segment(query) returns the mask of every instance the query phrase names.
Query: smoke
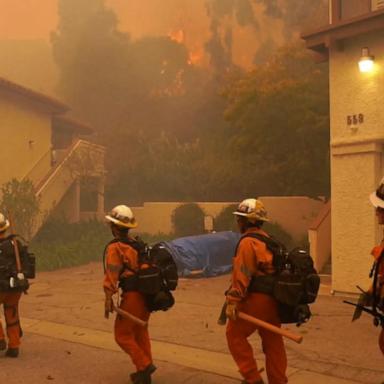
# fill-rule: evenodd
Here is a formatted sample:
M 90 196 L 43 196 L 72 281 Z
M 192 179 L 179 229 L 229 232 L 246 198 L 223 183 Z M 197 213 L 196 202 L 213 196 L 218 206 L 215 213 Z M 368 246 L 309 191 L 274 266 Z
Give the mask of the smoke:
M 258 4 L 263 4 L 265 8 L 264 13 L 265 11 L 265 14 L 271 17 L 277 18 L 281 18 L 283 15 L 282 8 L 281 10 L 281 5 L 279 5 L 279 0 L 253 0 Z
M 226 46 L 228 43 L 232 45 L 232 39 L 228 38 L 229 34 L 228 29 L 226 33 L 227 37 L 225 42 L 221 37 L 220 31 L 222 26 L 222 19 L 230 14 L 232 10 L 234 0 L 211 0 L 206 2 L 207 14 L 211 21 L 210 24 L 210 30 L 211 36 L 205 44 L 205 50 L 210 56 L 210 63 L 213 68 L 220 73 L 224 71 L 231 66 L 232 59 L 231 56 L 231 46 Z
M 254 64 L 258 65 L 264 62 L 267 58 L 271 56 L 276 49 L 277 47 L 276 43 L 270 38 L 264 40 L 258 49 L 254 57 L 253 62 Z
M 233 66 L 232 54 L 233 52 L 233 30 L 239 26 L 241 27 L 252 26 L 255 30 L 259 30 L 259 25 L 255 16 L 253 7 L 250 0 L 208 0 L 206 3 L 207 14 L 211 21 L 210 27 L 211 37 L 205 45 L 205 49 L 210 56 L 211 65 L 220 73 L 227 70 Z
M 220 33 L 220 23 L 214 18 L 211 23 L 210 29 L 211 33 L 211 38 L 206 42 L 205 47 L 206 51 L 210 56 L 210 63 L 213 68 L 219 73 L 223 73 L 232 66 L 232 31 L 228 28 L 226 32 L 226 37 L 222 40 Z
M 313 1 L 301 0 L 206 0 L 207 14 L 210 20 L 211 37 L 205 46 L 206 51 L 210 58 L 211 65 L 218 71 L 226 70 L 234 66 L 235 61 L 239 62 L 239 55 L 243 56 L 240 62 L 244 63 L 245 56 L 254 54 L 253 64 L 263 62 L 278 46 L 298 38 L 299 32 L 304 29 L 307 22 L 322 24 L 327 24 L 327 0 Z
M 207 14 L 213 18 L 217 18 L 220 19 L 226 16 L 231 15 L 234 9 L 235 4 L 236 0 L 209 0 L 207 3 L 208 10 L 209 14 Z
M 303 27 L 308 21 L 318 23 L 322 25 L 327 23 L 328 9 L 328 0 L 311 1 L 305 0 L 254 0 L 256 4 L 262 4 L 264 7 L 264 13 L 268 16 L 278 19 L 284 20 L 285 30 L 291 37 L 294 31 L 298 29 L 302 29 Z
M 259 29 L 259 24 L 257 20 L 251 3 L 250 0 L 237 0 L 235 6 L 235 13 L 238 24 L 242 27 L 249 26 L 255 27 L 255 31 Z

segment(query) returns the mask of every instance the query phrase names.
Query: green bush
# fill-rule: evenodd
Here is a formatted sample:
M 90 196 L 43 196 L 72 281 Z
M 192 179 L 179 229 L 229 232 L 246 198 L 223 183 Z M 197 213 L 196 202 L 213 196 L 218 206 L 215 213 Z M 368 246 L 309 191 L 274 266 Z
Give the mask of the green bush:
M 2 185 L 0 194 L 2 197 L 0 204 L 0 210 L 7 216 L 9 212 L 12 216 L 13 222 L 13 230 L 28 240 L 31 238 L 33 226 L 34 226 L 36 217 L 40 211 L 40 204 L 39 200 L 36 196 L 35 190 L 32 181 L 28 179 L 21 181 L 19 181 L 15 178 L 10 181 Z
M 98 261 L 102 262 L 105 245 L 113 238 L 109 226 L 102 222 L 94 220 L 76 223 L 69 223 L 62 219 L 53 219 L 47 221 L 30 243 L 30 250 L 35 254 L 37 267 L 38 271 L 44 271 L 76 266 L 86 264 L 92 261 Z M 164 234 L 151 235 L 146 233 L 139 233 L 131 232 L 132 236 L 138 235 L 146 242 L 152 245 L 158 242 L 171 240 L 173 236 Z
M 174 229 L 175 236 L 178 237 L 196 235 L 204 233 L 204 218 L 205 214 L 203 210 L 195 203 L 188 203 L 181 205 L 174 210 L 172 216 L 172 222 Z
M 37 267 L 38 271 L 49 270 L 80 265 L 85 264 L 91 261 L 101 261 L 104 248 L 107 243 L 112 237 L 109 227 L 103 223 L 95 220 L 84 222 L 70 224 L 63 220 L 56 219 L 47 221 L 30 244 L 30 250 L 35 254 Z
M 222 209 L 219 214 L 215 217 L 214 222 L 214 230 L 218 232 L 221 231 L 238 231 L 238 228 L 235 217 L 233 214 L 237 207 L 237 204 L 232 204 Z

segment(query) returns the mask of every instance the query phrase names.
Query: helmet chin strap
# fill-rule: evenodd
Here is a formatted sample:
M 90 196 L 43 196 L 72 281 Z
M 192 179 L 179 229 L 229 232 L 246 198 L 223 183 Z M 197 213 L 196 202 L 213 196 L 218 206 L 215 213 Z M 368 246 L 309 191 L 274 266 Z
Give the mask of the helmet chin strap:
M 113 236 L 119 238 L 124 237 L 128 234 L 129 230 L 128 228 L 122 228 L 117 225 L 113 223 L 111 223 L 111 228 Z
M 237 216 L 237 222 L 239 229 L 240 233 L 245 233 L 248 228 L 248 224 L 247 226 L 248 221 L 245 217 L 239 216 Z

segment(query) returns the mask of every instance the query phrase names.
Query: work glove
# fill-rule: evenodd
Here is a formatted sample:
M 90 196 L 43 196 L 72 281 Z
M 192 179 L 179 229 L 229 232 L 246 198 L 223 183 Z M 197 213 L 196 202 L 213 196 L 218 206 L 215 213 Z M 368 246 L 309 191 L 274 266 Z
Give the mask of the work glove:
M 238 319 L 237 318 L 237 311 L 238 313 L 237 304 L 236 302 L 227 302 L 226 311 L 226 315 L 229 319 L 234 320 Z
M 368 293 L 364 293 L 360 294 L 358 301 L 358 304 L 365 306 L 370 307 L 373 305 L 373 298 L 372 294 L 367 292 Z
M 112 296 L 113 296 L 112 292 L 105 290 L 105 309 L 104 316 L 107 320 L 109 318 L 109 314 L 113 312 L 113 300 Z

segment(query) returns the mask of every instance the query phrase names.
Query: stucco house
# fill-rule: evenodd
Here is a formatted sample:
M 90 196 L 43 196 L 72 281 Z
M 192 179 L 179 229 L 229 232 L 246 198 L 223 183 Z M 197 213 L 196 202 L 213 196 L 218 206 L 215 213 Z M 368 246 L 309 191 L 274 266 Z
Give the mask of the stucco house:
M 0 186 L 14 178 L 20 181 L 28 179 L 32 182 L 40 202 L 40 212 L 37 218 L 33 234 L 37 231 L 45 220 L 52 214 L 62 214 L 72 223 L 91 216 L 101 216 L 104 211 L 104 148 L 83 138 L 92 133 L 92 129 L 85 124 L 66 117 L 69 107 L 60 101 L 0 77 L 0 132 L 2 140 L 0 155 L 1 170 L 0 175 Z M 82 204 L 82 186 L 90 184 L 94 185 L 94 196 L 87 191 L 86 204 Z
M 307 47 L 315 53 L 317 60 L 329 61 L 330 107 L 331 132 L 330 137 L 331 159 L 331 220 L 323 220 L 322 224 L 331 222 L 332 250 L 332 287 L 335 292 L 356 292 L 356 284 L 368 286 L 368 273 L 373 260 L 370 256 L 370 249 L 384 237 L 376 221 L 374 210 L 368 199 L 369 194 L 375 190 L 384 173 L 383 160 L 384 126 L 384 110 L 382 106 L 384 102 L 384 0 L 329 0 L 329 24 L 319 29 L 306 32 L 302 35 Z

